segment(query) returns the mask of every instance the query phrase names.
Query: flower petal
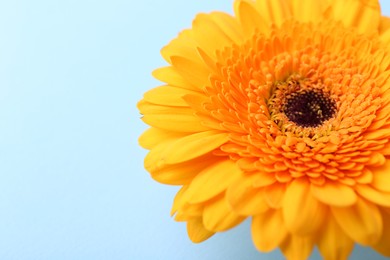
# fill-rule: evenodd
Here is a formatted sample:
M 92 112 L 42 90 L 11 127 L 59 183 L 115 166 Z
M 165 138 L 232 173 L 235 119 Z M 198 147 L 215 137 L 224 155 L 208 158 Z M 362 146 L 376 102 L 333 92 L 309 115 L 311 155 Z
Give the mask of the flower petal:
M 240 1 L 235 1 L 235 5 L 234 6 L 235 12 L 242 26 L 245 33 L 250 35 L 252 33 L 256 30 L 261 30 L 262 33 L 268 32 L 269 28 L 265 22 L 257 11 L 252 2 L 244 0 L 238 0 Z
M 356 204 L 348 207 L 331 207 L 332 213 L 336 220 L 338 224 L 344 231 L 348 236 L 358 243 L 365 245 L 373 245 L 378 242 L 382 234 L 383 225 L 382 218 L 381 214 L 377 206 L 371 203 L 359 198 Z
M 191 82 L 200 89 L 202 89 L 208 84 L 209 80 L 210 73 L 204 65 L 203 65 L 201 60 L 196 61 L 189 59 L 185 57 L 177 56 L 172 56 L 171 58 L 172 64 L 175 68 L 184 78 L 190 82 Z
M 193 28 L 194 38 L 198 44 L 201 49 L 205 50 L 208 55 L 215 58 L 215 51 L 221 49 L 227 45 L 231 44 L 232 41 L 224 32 L 214 21 L 212 18 L 212 14 L 198 14 L 196 18 L 194 19 L 193 24 Z M 214 41 L 210 41 L 211 38 Z
M 386 207 L 390 207 L 390 192 L 385 192 L 379 191 L 367 185 L 357 185 L 355 188 L 358 193 L 363 197 L 368 200 L 378 205 L 384 206 Z
M 287 237 L 280 247 L 283 253 L 286 257 L 289 260 L 299 260 L 308 259 L 311 253 L 314 246 L 314 242 L 313 237 L 309 236 L 303 236 L 305 237 L 289 235 L 291 236 Z
M 288 233 L 284 225 L 283 220 L 282 214 L 281 210 L 270 210 L 264 213 L 254 216 L 252 222 L 251 228 L 252 238 L 255 245 L 258 250 L 264 252 L 269 252 L 273 250 L 281 244 L 286 237 Z
M 187 191 L 187 201 L 190 203 L 198 203 L 203 202 L 210 199 L 214 197 L 220 193 L 226 190 L 228 186 L 235 182 L 236 180 L 240 178 L 240 170 L 236 164 L 232 161 L 228 159 L 223 160 L 215 162 L 206 168 L 197 175 L 192 181 Z
M 269 21 L 269 23 L 274 23 L 278 26 L 279 26 L 287 19 L 292 16 L 292 14 L 287 2 L 287 1 L 264 0 L 259 0 L 257 1 L 256 2 L 256 6 L 259 13 L 263 16 L 266 21 Z
M 171 216 L 172 216 L 180 210 L 186 202 L 185 200 L 185 196 L 184 195 L 187 189 L 188 189 L 188 185 L 185 185 L 177 192 L 173 202 L 172 208 L 170 214 L 171 212 Z
M 186 81 L 179 73 L 174 67 L 170 66 L 166 67 L 162 67 L 157 69 L 152 72 L 152 74 L 155 78 L 172 86 L 174 86 L 180 88 L 187 89 L 195 91 L 199 91 L 199 89 L 190 82 Z
M 325 10 L 325 5 L 326 1 L 301 0 L 292 0 L 292 8 L 294 17 L 300 21 L 305 22 L 315 22 L 319 21 L 323 19 L 323 14 Z M 275 1 L 278 2 L 280 1 Z
M 389 244 L 390 238 L 390 211 L 388 212 L 382 210 L 383 228 L 383 232 L 381 237 L 377 244 L 373 245 L 373 248 L 380 253 L 385 256 L 390 257 L 390 248 Z
M 256 214 L 262 213 L 269 209 L 264 199 L 262 190 L 253 187 L 252 184 L 257 177 L 254 175 L 245 176 L 245 175 L 238 180 L 230 185 L 226 193 L 226 198 L 229 204 L 233 209 L 236 212 L 240 215 L 249 216 L 258 215 Z
M 155 105 L 143 100 L 138 103 L 138 108 L 143 115 L 142 120 L 146 123 L 153 127 L 174 132 L 196 132 L 205 131 L 210 129 L 202 125 L 198 117 L 195 116 L 193 110 L 189 108 L 185 107 L 174 107 Z
M 256 173 L 257 178 L 254 180 L 253 185 L 255 187 L 264 187 L 272 184 L 276 182 L 275 175 L 271 173 L 261 172 Z
M 186 103 L 182 97 L 187 94 L 197 94 L 196 92 L 189 90 L 184 90 L 186 89 L 170 86 L 161 86 L 156 88 L 155 88 L 148 91 L 144 94 L 144 100 L 150 103 L 160 105 L 179 107 L 188 107 L 188 104 Z
M 211 12 L 211 17 L 214 21 L 224 32 L 233 42 L 238 43 L 242 42 L 244 37 L 243 36 L 242 30 L 239 25 L 238 21 L 231 16 L 225 13 L 221 12 Z
M 203 157 L 198 158 L 186 162 L 170 165 L 165 165 L 162 167 L 154 170 L 150 172 L 153 179 L 161 183 L 172 185 L 183 185 L 188 184 L 203 170 L 207 167 L 215 162 L 217 158 L 210 156 Z
M 307 235 L 314 232 L 320 228 L 323 221 L 323 217 L 326 212 L 326 208 L 314 198 L 310 191 L 310 184 L 308 181 L 301 178 L 293 181 L 287 188 L 286 193 L 284 197 L 283 204 L 283 217 L 287 228 L 292 234 L 299 235 Z
M 173 139 L 182 137 L 183 135 L 176 133 L 155 128 L 150 128 L 144 132 L 139 138 L 138 140 L 140 145 L 144 148 L 149 150 L 160 143 L 165 142 L 169 140 L 173 140 Z
M 333 11 L 334 19 L 342 21 L 345 27 L 356 27 L 359 33 L 368 33 L 370 34 L 377 31 L 379 27 L 381 14 L 379 4 L 377 0 L 373 1 L 349 0 L 345 0 L 341 1 L 337 0 L 332 0 L 331 4 Z M 366 4 L 370 2 L 373 4 Z
M 373 177 L 372 186 L 379 190 L 390 192 L 390 160 L 387 159 L 383 165 L 379 167 L 374 168 L 370 168 L 373 173 Z
M 226 197 L 229 204 L 233 209 L 236 212 L 241 215 L 248 216 L 256 215 L 264 212 L 269 209 L 267 204 L 264 199 L 262 190 L 252 186 L 253 181 L 257 177 L 253 175 L 244 175 L 242 178 L 231 184 L 227 190 Z
M 321 186 L 316 185 L 312 184 L 311 187 L 311 191 L 315 198 L 327 205 L 338 206 L 342 207 L 345 206 L 349 206 L 355 204 L 357 200 L 356 194 L 352 188 L 348 186 L 334 182 L 327 181 Z
M 285 194 L 286 189 L 286 185 L 278 183 L 276 183 L 276 184 L 268 186 L 269 187 L 264 188 L 264 196 L 265 200 L 270 207 L 273 208 L 279 208 L 282 206 L 282 202 Z
M 204 226 L 202 222 L 202 218 L 196 218 L 189 220 L 187 223 L 187 232 L 191 241 L 195 243 L 199 243 L 204 241 L 211 237 L 211 236 L 215 234 L 214 232 L 207 230 Z
M 203 221 L 204 227 L 208 230 L 216 232 L 224 231 L 229 229 L 237 225 L 243 221 L 246 217 L 239 216 L 235 213 L 232 210 L 227 203 L 224 197 L 219 198 L 214 200 L 215 201 L 210 202 L 205 206 L 203 216 Z
M 319 237 L 318 246 L 320 252 L 324 260 L 347 260 L 349 255 L 352 251 L 354 246 L 354 241 L 346 235 L 331 215 L 327 217 L 327 223 L 325 227 L 324 225 L 323 231 Z
M 197 46 L 195 41 L 193 39 L 193 31 L 188 29 L 180 32 L 177 38 L 173 39 L 170 43 L 163 48 L 161 50 L 161 54 L 162 56 L 167 62 L 172 64 L 172 60 L 170 59 L 174 56 L 177 56 L 186 57 L 189 59 L 196 61 L 198 58 L 196 54 L 196 52 L 194 52 L 196 46 Z
M 217 131 L 207 131 L 203 132 L 197 133 L 183 137 L 174 142 L 166 152 L 162 159 L 168 164 L 173 164 L 182 162 L 187 161 L 192 159 L 203 155 L 212 151 L 228 141 L 228 137 L 226 133 L 222 133 Z

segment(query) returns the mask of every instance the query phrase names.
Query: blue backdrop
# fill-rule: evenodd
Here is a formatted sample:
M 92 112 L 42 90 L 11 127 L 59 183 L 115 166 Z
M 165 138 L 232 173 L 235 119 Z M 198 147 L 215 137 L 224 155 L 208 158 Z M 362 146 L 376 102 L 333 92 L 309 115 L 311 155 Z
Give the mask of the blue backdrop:
M 196 13 L 217 10 L 231 11 L 232 1 L 193 1 L 171 0 L 162 1 L 142 0 L 70 0 L 66 1 L 50 0 L 1 0 L 0 8 L 0 259 L 219 259 L 282 259 L 281 253 L 259 254 L 252 245 L 248 221 L 230 232 L 218 234 L 203 244 L 195 245 L 187 239 L 185 224 L 175 222 L 169 215 L 171 204 L 177 187 L 164 186 L 153 181 L 143 167 L 143 158 L 146 152 L 137 145 L 137 138 L 146 127 L 141 121 L 135 105 L 145 91 L 160 84 L 149 75 L 153 69 L 165 65 L 159 53 L 160 49 L 181 30 L 188 27 Z M 369 249 L 357 248 L 351 259 L 382 259 L 379 255 Z M 382 0 L 384 13 L 390 14 L 390 4 Z M 319 259 L 319 253 L 315 252 L 312 259 Z

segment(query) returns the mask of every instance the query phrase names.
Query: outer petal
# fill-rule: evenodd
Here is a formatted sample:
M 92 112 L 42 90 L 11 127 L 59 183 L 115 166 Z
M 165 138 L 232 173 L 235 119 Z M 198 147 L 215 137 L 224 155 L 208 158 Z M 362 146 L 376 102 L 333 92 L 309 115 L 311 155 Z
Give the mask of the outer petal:
M 226 190 L 229 185 L 230 185 L 240 178 L 240 170 L 233 161 L 227 159 L 215 162 L 201 172 L 192 180 L 186 193 L 188 203 L 196 203 L 203 202 L 212 198 L 216 196 L 220 193 Z
M 209 79 L 210 73 L 206 66 L 203 65 L 203 61 L 199 57 L 197 60 L 191 59 L 185 56 L 172 56 L 171 58 L 172 64 L 179 73 L 184 78 L 200 89 L 204 89 L 205 86 L 209 84 Z M 195 50 L 196 54 L 198 52 Z
M 239 1 L 235 1 L 234 9 L 237 16 L 243 28 L 245 33 L 248 35 L 250 35 L 257 30 L 259 30 L 264 33 L 268 34 L 269 30 L 269 26 L 260 15 L 258 11 L 256 9 L 253 4 L 253 2 L 245 0 L 237 0 Z
M 334 19 L 342 21 L 346 27 L 356 27 L 359 33 L 372 34 L 378 32 L 381 17 L 380 10 L 379 2 L 376 0 L 370 0 L 366 1 L 358 0 L 345 0 L 341 1 L 337 0 L 330 0 L 333 12 Z
M 225 13 L 221 12 L 213 12 L 211 16 L 211 17 L 214 21 L 224 32 L 233 42 L 237 43 L 241 43 L 243 40 L 243 33 L 241 28 L 237 20 L 231 16 Z
M 327 181 L 324 185 L 320 186 L 316 185 L 311 185 L 311 192 L 317 199 L 325 204 L 335 206 L 340 206 L 340 207 L 352 205 L 356 203 L 357 198 L 356 194 L 353 189 L 348 186 L 334 182 Z
M 354 246 L 354 241 L 345 234 L 344 232 L 336 222 L 333 217 L 329 216 L 327 219 L 327 225 L 323 229 L 322 233 L 319 237 L 318 246 L 321 254 L 325 260 L 346 260 L 351 252 Z
M 138 103 L 138 107 L 140 111 L 143 115 L 142 120 L 147 124 L 153 127 L 168 131 L 177 132 L 191 133 L 205 131 L 210 129 L 202 125 L 198 117 L 195 116 L 193 110 L 189 108 L 183 107 L 173 107 L 154 105 L 143 100 Z
M 173 185 L 183 185 L 188 184 L 203 170 L 210 165 L 214 163 L 217 159 L 212 156 L 205 156 L 207 157 L 202 157 L 189 161 L 177 164 L 171 165 L 164 165 L 163 167 L 155 169 L 150 171 L 152 178 L 161 183 Z
M 199 47 L 207 52 L 211 57 L 215 57 L 216 50 L 219 50 L 226 46 L 230 46 L 234 42 L 221 28 L 213 19 L 213 14 L 198 14 L 193 23 L 193 30 L 194 38 L 198 44 Z M 211 42 L 210 39 L 214 39 Z
M 390 18 L 388 17 L 381 17 L 381 21 L 379 29 L 380 33 L 380 37 L 383 42 L 385 43 L 389 43 L 390 41 Z
M 256 7 L 258 11 L 269 24 L 273 23 L 279 26 L 287 19 L 292 16 L 292 12 L 290 6 L 288 5 L 288 1 L 263 0 L 257 0 L 256 3 Z
M 172 216 L 176 213 L 177 213 L 180 208 L 186 203 L 184 195 L 188 187 L 188 186 L 185 185 L 178 191 L 174 199 L 173 204 L 171 211 L 171 216 Z
M 390 192 L 390 160 L 386 159 L 385 164 L 379 167 L 371 169 L 373 173 L 373 179 L 372 186 L 379 190 Z
M 287 228 L 292 234 L 301 235 L 307 235 L 312 233 L 319 229 L 323 221 L 323 217 L 326 212 L 325 206 L 318 202 L 312 195 L 310 191 L 310 185 L 308 181 L 300 179 L 295 179 L 287 189 L 283 202 L 283 216 Z
M 196 43 L 193 38 L 193 30 L 187 29 L 188 30 L 183 30 L 178 36 L 178 37 L 174 39 L 166 46 L 161 50 L 161 54 L 167 62 L 172 63 L 171 57 L 173 56 L 177 56 L 186 57 L 190 59 L 195 61 L 198 60 L 198 56 L 196 55 L 196 51 L 194 51 L 196 47 Z
M 288 233 L 283 222 L 283 219 L 281 210 L 270 210 L 264 213 L 254 216 L 252 222 L 251 229 L 253 241 L 256 247 L 259 251 L 266 252 L 272 251 L 280 245 L 286 237 Z
M 190 238 L 192 242 L 197 243 L 203 242 L 205 240 L 209 238 L 213 235 L 215 234 L 215 233 L 208 230 L 204 227 L 202 222 L 202 218 L 196 218 L 189 220 L 187 223 L 187 231 Z
M 191 159 L 196 158 L 203 155 L 208 153 L 217 148 L 228 141 L 228 137 L 226 133 L 222 133 L 217 131 L 206 131 L 204 132 L 196 133 L 179 139 L 171 145 L 169 149 L 162 155 L 162 159 L 168 164 L 173 164 L 187 161 Z
M 232 210 L 227 203 L 225 197 L 221 196 L 223 197 L 218 198 L 211 202 L 210 202 L 205 206 L 203 216 L 203 223 L 205 228 L 212 231 L 217 232 L 224 231 L 229 229 L 237 225 L 243 221 L 246 217 L 239 216 L 235 213 Z
M 390 192 L 382 192 L 375 189 L 370 186 L 366 185 L 357 185 L 355 188 L 357 191 L 361 196 L 375 204 L 387 207 L 390 207 Z
M 287 260 L 302 260 L 307 259 L 310 255 L 314 246 L 314 241 L 312 236 L 308 236 L 304 237 L 290 235 L 283 243 L 280 247 L 284 255 L 286 256 Z
M 385 210 L 382 210 L 383 228 L 383 232 L 381 237 L 377 244 L 373 245 L 373 248 L 382 254 L 388 257 L 390 257 L 390 248 L 389 244 L 390 240 L 390 209 L 387 213 Z
M 323 16 L 325 12 L 326 8 L 325 2 L 326 3 L 328 2 L 324 1 L 302 0 L 292 0 L 292 6 L 293 14 L 294 18 L 299 19 L 299 21 L 306 22 L 317 22 L 323 20 Z
M 188 104 L 181 98 L 185 95 L 190 94 L 198 94 L 194 91 L 188 90 L 181 88 L 170 86 L 161 86 L 156 88 L 155 88 L 148 91 L 144 94 L 144 100 L 150 103 L 158 105 L 170 106 L 179 107 L 188 107 Z
M 263 196 L 263 193 L 261 189 L 255 188 L 252 186 L 253 182 L 257 177 L 254 175 L 248 175 L 250 176 L 243 175 L 240 179 L 230 185 L 227 191 L 226 196 L 229 204 L 233 209 L 236 212 L 241 215 L 247 216 L 251 216 L 259 214 L 264 212 L 269 209 L 269 208 Z
M 283 200 L 286 190 L 286 185 L 278 183 L 269 186 L 264 188 L 264 198 L 268 205 L 272 208 L 278 209 L 278 208 L 282 207 L 282 204 Z
M 143 148 L 147 149 L 151 149 L 160 143 L 161 143 L 178 138 L 182 137 L 183 135 L 182 134 L 174 133 L 169 131 L 165 131 L 160 129 L 152 128 L 150 128 L 144 132 L 138 139 L 139 143 Z
M 180 88 L 187 89 L 195 91 L 200 91 L 199 88 L 187 79 L 184 79 L 175 68 L 171 66 L 166 66 L 168 67 L 162 67 L 157 69 L 152 72 L 152 75 L 157 79 L 170 85 Z
M 382 217 L 378 208 L 378 207 L 362 199 L 358 199 L 357 203 L 355 205 L 348 207 L 331 207 L 332 212 L 338 224 L 344 231 L 347 235 L 355 241 L 363 245 L 374 245 L 381 238 L 383 226 Z

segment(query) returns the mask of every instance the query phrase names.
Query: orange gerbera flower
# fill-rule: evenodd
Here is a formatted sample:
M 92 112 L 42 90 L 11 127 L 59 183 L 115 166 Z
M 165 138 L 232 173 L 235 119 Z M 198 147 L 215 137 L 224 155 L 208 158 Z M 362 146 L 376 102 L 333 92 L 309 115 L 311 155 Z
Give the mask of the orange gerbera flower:
M 235 16 L 217 12 L 197 15 L 191 29 L 184 31 L 161 51 L 169 66 L 154 71 L 154 76 L 166 84 L 147 92 L 138 105 L 143 121 L 151 126 L 140 138 L 140 144 L 150 151 L 145 159 L 145 166 L 154 179 L 162 183 L 182 186 L 175 199 L 172 211 L 176 220 L 187 222 L 188 234 L 192 241 L 201 242 L 217 232 L 228 230 L 248 217 L 252 218 L 252 236 L 256 248 L 264 253 L 279 247 L 288 259 L 307 259 L 315 245 L 326 260 L 347 259 L 355 243 L 371 247 L 386 256 L 390 256 L 390 114 L 390 19 L 381 16 L 379 3 L 375 0 L 236 0 L 234 6 Z

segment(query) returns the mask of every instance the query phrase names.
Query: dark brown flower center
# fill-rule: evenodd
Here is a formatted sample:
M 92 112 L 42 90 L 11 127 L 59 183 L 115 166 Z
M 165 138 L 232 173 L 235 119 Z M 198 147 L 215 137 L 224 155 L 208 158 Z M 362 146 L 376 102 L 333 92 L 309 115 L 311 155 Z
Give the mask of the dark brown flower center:
M 321 125 L 325 121 L 333 117 L 336 111 L 336 105 L 335 101 L 326 94 L 321 91 L 317 90 L 303 90 L 290 94 L 285 101 L 282 111 L 287 117 L 291 121 L 302 127 L 316 127 Z

